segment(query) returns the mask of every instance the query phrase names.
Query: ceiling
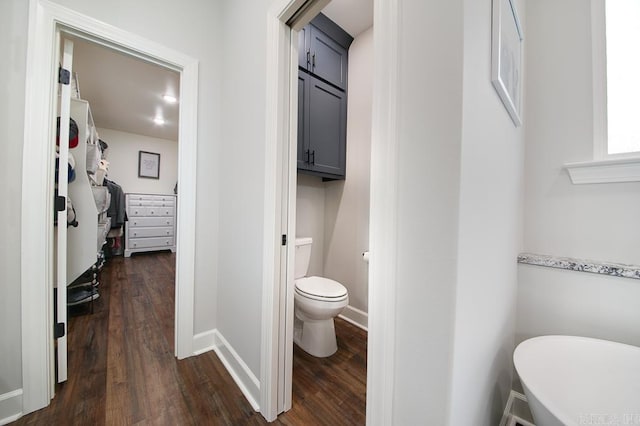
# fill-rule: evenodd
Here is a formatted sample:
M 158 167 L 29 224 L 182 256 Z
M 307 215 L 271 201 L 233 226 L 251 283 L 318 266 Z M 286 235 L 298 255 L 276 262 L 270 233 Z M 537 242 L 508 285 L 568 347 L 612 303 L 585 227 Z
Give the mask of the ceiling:
M 180 78 L 179 73 L 103 46 L 75 37 L 70 37 L 74 42 L 74 54 L 73 69 L 77 74 L 81 98 L 89 101 L 96 126 L 157 138 L 178 141 L 178 121 L 179 103 L 169 104 L 162 99 L 163 94 L 169 94 L 179 99 Z M 333 0 L 322 12 L 354 37 L 373 25 L 373 0 Z M 165 125 L 155 124 L 153 120 L 158 115 L 165 119 Z
M 74 40 L 73 71 L 77 73 L 81 98 L 89 102 L 96 126 L 100 128 L 105 128 L 152 137 L 178 141 L 178 103 L 170 104 L 163 100 L 163 95 L 168 94 L 179 99 L 180 78 L 179 73 L 103 46 L 77 38 L 70 37 Z M 153 121 L 158 115 L 165 119 L 165 125 L 159 125 Z
M 373 0 L 333 0 L 323 9 L 322 13 L 324 14 L 350 34 L 354 38 L 373 25 Z

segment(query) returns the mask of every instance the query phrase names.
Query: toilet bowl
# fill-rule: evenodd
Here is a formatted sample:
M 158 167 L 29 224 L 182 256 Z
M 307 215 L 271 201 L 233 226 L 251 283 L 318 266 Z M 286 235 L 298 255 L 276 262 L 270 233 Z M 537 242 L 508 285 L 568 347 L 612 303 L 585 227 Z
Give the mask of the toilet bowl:
M 302 349 L 314 357 L 327 357 L 333 355 L 337 350 L 334 322 L 334 318 L 348 305 L 348 293 L 346 288 L 338 282 L 327 278 L 312 276 L 306 277 L 310 259 L 312 238 L 297 238 L 296 241 L 295 272 L 294 310 L 295 312 L 293 341 Z

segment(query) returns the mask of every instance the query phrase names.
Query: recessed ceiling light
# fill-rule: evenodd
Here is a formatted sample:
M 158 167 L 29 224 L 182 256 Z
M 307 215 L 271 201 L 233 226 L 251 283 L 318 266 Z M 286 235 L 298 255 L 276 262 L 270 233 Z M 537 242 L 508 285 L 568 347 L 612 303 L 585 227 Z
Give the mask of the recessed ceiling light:
M 177 102 L 177 98 L 171 95 L 165 94 L 164 96 L 163 94 L 163 99 L 168 103 L 172 104 Z
M 157 117 L 153 120 L 155 124 L 159 125 L 163 125 L 165 124 L 165 120 L 161 117 Z

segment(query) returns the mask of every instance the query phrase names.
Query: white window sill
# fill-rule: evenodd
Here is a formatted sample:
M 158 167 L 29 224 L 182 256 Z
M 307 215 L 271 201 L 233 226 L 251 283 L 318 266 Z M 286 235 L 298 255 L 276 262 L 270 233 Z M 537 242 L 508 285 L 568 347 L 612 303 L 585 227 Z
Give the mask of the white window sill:
M 625 159 L 612 159 L 570 163 L 566 163 L 565 167 L 569 173 L 573 184 L 613 183 L 624 182 L 640 182 L 640 158 L 627 158 Z

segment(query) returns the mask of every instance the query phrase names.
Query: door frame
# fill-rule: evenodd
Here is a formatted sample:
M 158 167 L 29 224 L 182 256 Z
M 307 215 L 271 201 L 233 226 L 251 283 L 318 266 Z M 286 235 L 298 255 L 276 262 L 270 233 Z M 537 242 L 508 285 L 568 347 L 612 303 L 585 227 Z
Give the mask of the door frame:
M 265 193 L 262 336 L 261 357 L 261 412 L 268 421 L 274 420 L 280 412 L 291 408 L 291 387 L 293 340 L 293 272 L 294 264 L 297 127 L 297 30 L 323 9 L 330 0 L 274 0 L 268 14 L 267 35 Z M 398 83 L 400 51 L 400 0 L 374 0 L 374 63 L 371 158 L 370 242 L 368 313 L 367 393 L 367 425 L 393 424 L 393 406 L 395 362 L 395 346 L 397 239 L 397 216 L 398 164 Z M 307 9 L 291 28 L 288 23 L 302 7 Z M 287 246 L 281 246 L 281 235 L 287 235 Z
M 22 190 L 21 255 L 21 303 L 23 414 L 45 407 L 53 397 L 54 386 L 52 375 L 54 370 L 52 285 L 53 281 L 53 222 L 50 217 L 53 210 L 53 161 L 55 126 L 54 118 L 56 95 L 53 77 L 57 71 L 56 42 L 57 33 L 62 30 L 176 71 L 180 73 L 179 167 L 178 176 L 182 189 L 177 206 L 176 301 L 175 310 L 175 355 L 180 359 L 193 355 L 194 307 L 194 286 L 197 124 L 198 61 L 184 54 L 46 0 L 29 0 L 29 30 L 27 53 Z

